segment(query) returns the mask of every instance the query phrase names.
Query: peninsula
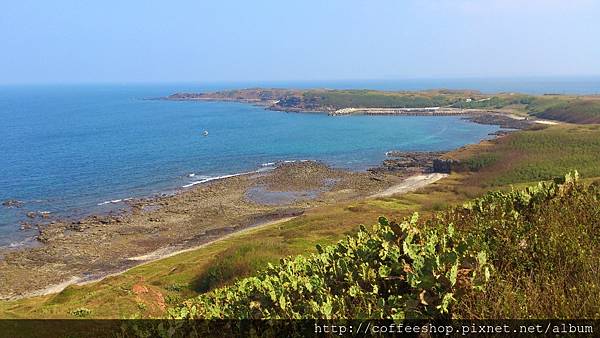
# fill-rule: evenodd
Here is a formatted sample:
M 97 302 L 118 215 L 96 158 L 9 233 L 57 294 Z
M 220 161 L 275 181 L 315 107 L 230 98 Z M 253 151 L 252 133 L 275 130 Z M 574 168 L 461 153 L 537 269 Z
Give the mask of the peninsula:
M 532 95 L 513 93 L 486 94 L 476 90 L 448 90 L 444 89 L 421 91 L 381 91 L 375 90 L 285 89 L 251 88 L 246 89 L 199 93 L 175 93 L 163 99 L 169 100 L 200 101 L 228 101 L 248 103 L 266 107 L 271 110 L 291 112 L 318 112 L 333 115 L 366 114 L 375 115 L 379 114 L 390 115 L 460 115 L 477 116 L 476 122 L 485 123 L 487 117 L 495 116 L 488 123 L 497 124 L 499 115 L 515 120 L 535 119 L 587 124 L 600 123 L 600 96 L 594 95 L 581 96 L 549 94 L 539 95 Z M 522 126 L 512 126 L 521 130 Z

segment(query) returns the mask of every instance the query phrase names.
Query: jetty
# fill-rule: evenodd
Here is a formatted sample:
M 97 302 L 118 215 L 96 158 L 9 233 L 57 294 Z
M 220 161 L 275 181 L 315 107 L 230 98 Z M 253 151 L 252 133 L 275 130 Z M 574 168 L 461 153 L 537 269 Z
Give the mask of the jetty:
M 339 109 L 329 113 L 332 116 L 355 115 L 396 115 L 419 116 L 438 116 L 461 115 L 468 115 L 477 112 L 481 112 L 481 110 L 472 110 L 456 108 L 438 107 L 424 107 L 422 108 L 347 108 Z

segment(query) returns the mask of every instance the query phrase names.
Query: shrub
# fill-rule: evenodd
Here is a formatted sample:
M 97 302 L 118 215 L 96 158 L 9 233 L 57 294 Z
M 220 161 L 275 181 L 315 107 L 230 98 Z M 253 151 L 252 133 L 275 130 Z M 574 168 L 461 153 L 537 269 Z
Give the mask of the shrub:
M 417 214 L 399 224 L 381 218 L 371 231 L 362 226 L 357 234 L 330 246 L 317 248 L 318 254 L 284 259 L 256 276 L 243 279 L 230 286 L 218 288 L 168 310 L 169 318 L 202 319 L 435 319 L 460 318 L 599 318 L 600 286 L 598 282 L 600 273 L 600 184 L 585 185 L 579 182 L 577 171 L 560 178 L 521 190 L 493 192 L 460 206 L 441 212 L 426 220 L 420 220 Z
M 412 217 L 401 224 L 390 223 L 383 216 L 370 232 L 363 225 L 357 235 L 348 237 L 336 245 L 318 248 L 318 254 L 284 259 L 276 266 L 271 265 L 258 276 L 243 279 L 231 286 L 218 289 L 186 302 L 181 306 L 168 310 L 172 318 L 238 319 L 279 318 L 299 319 L 304 318 L 323 318 L 332 319 L 355 318 L 449 318 L 457 296 L 475 290 L 481 290 L 489 277 L 491 268 L 486 259 L 486 253 L 471 251 L 469 240 L 459 235 L 451 225 L 423 228 L 418 226 L 418 214 Z
M 82 318 L 87 317 L 91 314 L 91 310 L 90 309 L 83 307 L 81 307 L 70 311 L 70 314 L 74 316 L 74 317 L 78 317 Z

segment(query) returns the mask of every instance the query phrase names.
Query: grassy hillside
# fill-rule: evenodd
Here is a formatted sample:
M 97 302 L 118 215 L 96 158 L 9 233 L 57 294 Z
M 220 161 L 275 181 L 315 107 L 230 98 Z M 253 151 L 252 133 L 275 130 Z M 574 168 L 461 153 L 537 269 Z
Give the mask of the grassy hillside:
M 461 90 L 393 91 L 367 90 L 339 90 L 319 89 L 301 90 L 279 89 L 253 88 L 249 89 L 233 90 L 209 93 L 180 93 L 169 96 L 170 100 L 191 100 L 204 99 L 261 103 L 279 110 L 292 111 L 330 111 L 345 108 L 411 108 L 434 107 L 452 107 L 456 108 L 500 110 L 522 116 L 532 116 L 572 123 L 585 124 L 600 123 L 600 96 L 544 95 L 532 95 L 513 93 L 484 94 L 478 91 Z
M 542 118 L 563 121 L 573 123 L 591 124 L 596 123 L 600 123 L 600 98 L 596 99 L 577 99 L 555 105 L 542 110 L 531 112 L 535 115 Z
M 296 319 L 307 318 L 348 319 L 363 318 L 399 319 L 412 318 L 599 318 L 600 280 L 600 182 L 590 185 L 580 184 L 576 173 L 556 182 L 544 183 L 520 191 L 496 192 L 420 221 L 416 214 L 400 223 L 390 223 L 383 217 L 371 232 L 362 227 L 359 233 L 328 247 L 317 246 L 317 254 L 286 259 L 257 275 L 192 299 L 168 311 L 173 318 L 241 319 L 280 318 Z
M 491 109 L 502 110 L 521 115 L 530 115 L 541 118 L 581 124 L 587 124 L 600 123 L 600 96 L 582 96 L 548 95 L 536 96 L 521 94 L 511 94 L 507 93 L 491 95 L 487 95 L 472 91 L 451 91 L 445 90 L 414 92 L 388 92 L 369 90 L 330 90 L 328 91 L 308 91 L 303 93 L 303 102 L 311 102 L 310 107 L 328 107 L 337 109 L 352 107 L 403 108 L 448 106 L 457 108 L 474 109 Z
M 558 176 L 566 172 L 577 170 L 585 177 L 600 177 L 600 125 L 590 125 L 588 126 L 555 126 L 547 128 L 517 133 L 492 141 L 484 145 L 470 146 L 449 156 L 464 163 L 469 170 L 474 170 L 473 179 L 466 183 L 472 185 L 478 185 L 486 187 L 495 187 L 527 182 L 532 182 Z
M 502 94 L 487 98 L 465 102 L 460 100 L 452 104 L 455 107 L 487 109 L 501 109 L 534 116 L 540 118 L 580 124 L 589 124 L 600 123 L 600 96 L 589 96 L 581 97 L 558 95 L 552 95 L 534 96 L 518 94 Z
M 441 218 L 465 232 L 476 236 L 475 242 L 481 241 L 489 254 L 490 263 L 494 265 L 495 271 L 484 293 L 468 293 L 458 301 L 456 315 L 462 318 L 543 318 L 600 319 L 600 245 L 600 180 L 589 184 L 583 184 L 572 177 L 568 177 L 564 185 L 541 184 L 516 193 L 492 193 L 467 205 L 467 210 L 455 210 L 445 213 Z
M 327 107 L 335 107 L 336 109 L 352 107 L 359 107 L 363 108 L 368 107 L 388 108 L 407 107 L 427 107 L 446 106 L 450 105 L 464 95 L 470 95 L 466 93 L 443 91 L 419 92 L 388 92 L 368 90 L 334 90 L 330 91 L 309 91 L 304 93 L 304 100 L 310 102 L 317 102 L 319 105 Z

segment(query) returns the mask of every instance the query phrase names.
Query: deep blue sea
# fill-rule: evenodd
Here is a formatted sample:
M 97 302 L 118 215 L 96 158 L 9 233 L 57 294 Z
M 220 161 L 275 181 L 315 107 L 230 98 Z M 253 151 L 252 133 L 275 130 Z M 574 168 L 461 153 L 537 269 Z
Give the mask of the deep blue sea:
M 181 91 L 199 91 L 256 86 L 403 89 L 424 89 L 424 83 L 383 83 L 328 83 L 196 85 L 190 84 L 162 85 L 112 85 L 0 86 L 0 201 L 11 199 L 23 201 L 22 208 L 0 207 L 0 245 L 17 245 L 35 234 L 34 230 L 22 231 L 18 229 L 29 211 L 48 211 L 59 217 L 79 217 L 90 213 L 123 207 L 121 200 L 172 191 L 219 176 L 264 169 L 274 162 L 300 160 L 320 160 L 337 167 L 361 170 L 380 164 L 388 150 L 448 150 L 479 141 L 498 129 L 494 126 L 474 124 L 455 117 L 423 117 L 365 116 L 331 117 L 319 114 L 274 112 L 246 104 L 209 102 L 175 102 L 146 99 L 164 96 Z M 478 88 L 474 84 L 455 83 L 455 88 Z M 206 137 L 201 134 L 205 129 L 210 134 Z M 430 83 L 429 88 L 442 86 Z

